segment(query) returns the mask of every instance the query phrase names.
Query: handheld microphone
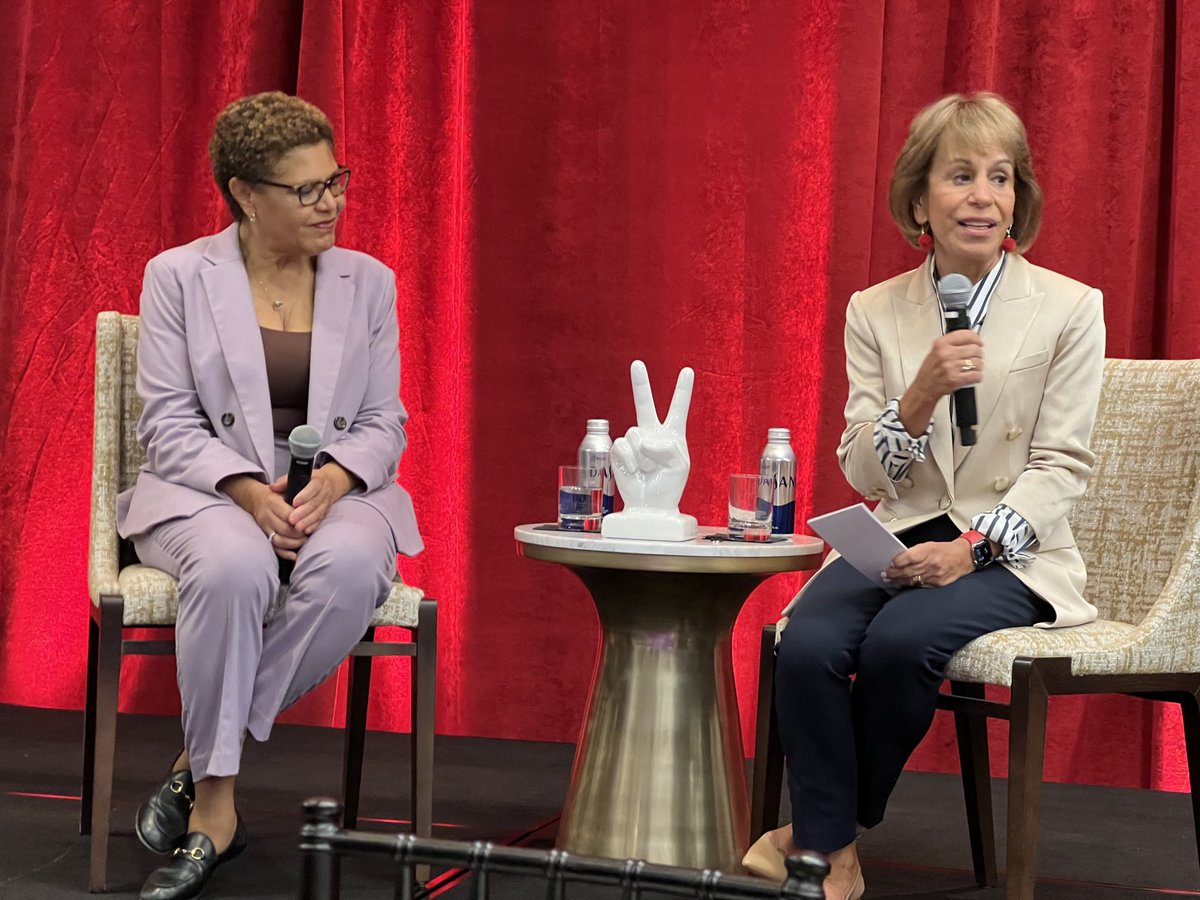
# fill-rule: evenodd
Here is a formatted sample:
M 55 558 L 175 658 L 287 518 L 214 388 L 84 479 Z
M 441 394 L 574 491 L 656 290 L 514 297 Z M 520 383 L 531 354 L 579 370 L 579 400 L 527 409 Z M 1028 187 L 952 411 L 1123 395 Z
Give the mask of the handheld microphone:
M 289 446 L 291 457 L 285 490 L 283 497 L 289 505 L 293 504 L 296 496 L 311 480 L 314 459 L 319 449 L 321 436 L 317 429 L 310 425 L 304 424 L 296 427 L 289 433 Z M 294 566 L 294 560 L 279 558 L 280 582 L 288 582 Z
M 941 278 L 938 284 L 938 292 L 944 312 L 945 333 L 971 328 L 967 309 L 971 298 L 972 286 L 968 278 L 960 274 L 952 273 Z M 968 447 L 976 443 L 977 417 L 974 386 L 967 386 L 954 391 L 955 422 L 960 431 L 961 444 Z
M 293 503 L 296 496 L 311 480 L 313 461 L 320 447 L 320 433 L 312 425 L 304 424 L 296 427 L 290 432 L 288 440 L 291 458 L 284 496 L 289 505 Z

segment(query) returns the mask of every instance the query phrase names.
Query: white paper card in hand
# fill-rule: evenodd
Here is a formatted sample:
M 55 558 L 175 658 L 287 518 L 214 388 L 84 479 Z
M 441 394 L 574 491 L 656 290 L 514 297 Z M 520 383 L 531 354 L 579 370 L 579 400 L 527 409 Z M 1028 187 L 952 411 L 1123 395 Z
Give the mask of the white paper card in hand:
M 886 529 L 883 525 L 862 502 L 852 506 L 809 519 L 807 524 L 858 571 L 881 587 L 897 588 L 884 580 L 881 574 L 898 554 L 906 549 L 904 544 Z

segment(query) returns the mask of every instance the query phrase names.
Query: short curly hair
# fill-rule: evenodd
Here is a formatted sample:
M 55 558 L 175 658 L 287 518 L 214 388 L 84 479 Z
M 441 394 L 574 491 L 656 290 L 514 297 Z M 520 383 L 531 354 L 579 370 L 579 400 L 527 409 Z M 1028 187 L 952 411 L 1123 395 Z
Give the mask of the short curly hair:
M 1018 115 L 1004 99 L 994 93 L 980 92 L 969 96 L 958 94 L 949 95 L 922 109 L 913 120 L 907 139 L 897 159 L 889 189 L 889 210 L 903 236 L 912 246 L 917 247 L 922 228 L 915 218 L 913 207 L 927 191 L 933 158 L 942 140 L 947 139 L 975 149 L 997 147 L 1009 155 L 1014 165 L 1015 199 L 1012 235 L 1022 253 L 1032 245 L 1040 229 L 1044 197 L 1035 177 L 1026 131 Z
M 320 109 L 304 100 L 277 90 L 243 97 L 229 104 L 217 117 L 209 146 L 213 174 L 220 191 L 236 220 L 240 221 L 246 215 L 230 191 L 229 180 L 234 177 L 252 183 L 268 178 L 282 157 L 293 149 L 325 141 L 332 148 L 334 144 L 333 130 L 328 118 Z

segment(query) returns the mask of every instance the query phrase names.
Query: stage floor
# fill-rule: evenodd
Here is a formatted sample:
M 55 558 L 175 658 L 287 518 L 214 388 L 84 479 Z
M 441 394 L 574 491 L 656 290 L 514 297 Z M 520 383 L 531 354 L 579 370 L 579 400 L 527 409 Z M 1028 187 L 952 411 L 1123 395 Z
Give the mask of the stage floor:
M 1181 794 L 1048 784 L 1045 788 L 1038 897 L 1050 900 L 1112 900 L 1170 895 L 1200 896 L 1200 876 L 1188 797 Z M 0 897 L 10 900 L 86 897 L 87 839 L 78 834 L 81 713 L 0 706 Z M 574 752 L 571 745 L 444 737 L 436 741 L 435 836 L 551 847 Z M 239 788 L 240 807 L 252 838 L 248 852 L 216 873 L 205 898 L 297 898 L 299 805 L 306 796 L 337 793 L 341 764 L 341 730 L 280 725 L 267 746 L 248 741 Z M 1001 900 L 1004 888 L 979 889 L 974 886 L 958 777 L 912 773 L 902 777 L 885 822 L 862 838 L 868 900 L 915 898 Z M 139 798 L 165 771 L 180 743 L 178 722 L 171 718 L 122 716 L 119 725 L 115 823 L 109 863 L 111 896 L 132 896 L 159 859 L 143 849 L 132 834 L 132 821 Z M 361 827 L 383 831 L 407 830 L 408 808 L 408 750 L 405 735 L 373 734 L 368 736 Z M 390 862 L 352 859 L 343 863 L 344 898 L 391 898 Z M 544 897 L 545 885 L 494 876 L 491 895 L 498 898 Z M 430 894 L 453 900 L 470 897 L 470 881 L 463 873 L 448 872 L 432 880 Z M 995 782 L 998 829 L 1003 839 L 1004 782 Z M 620 896 L 579 886 L 568 891 L 570 897 Z

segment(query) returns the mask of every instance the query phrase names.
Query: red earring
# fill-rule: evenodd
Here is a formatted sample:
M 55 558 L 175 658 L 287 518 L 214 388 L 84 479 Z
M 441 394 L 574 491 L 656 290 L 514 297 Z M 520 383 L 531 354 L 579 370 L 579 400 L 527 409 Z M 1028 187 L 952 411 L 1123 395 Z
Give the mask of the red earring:
M 1001 245 L 1002 249 L 1007 252 L 1012 252 L 1016 250 L 1017 245 L 1015 240 L 1011 235 L 1011 225 L 1006 231 L 1006 235 L 1003 239 Z
M 922 225 L 922 230 L 918 240 L 918 244 L 926 253 L 932 250 L 934 242 L 927 223 Z

